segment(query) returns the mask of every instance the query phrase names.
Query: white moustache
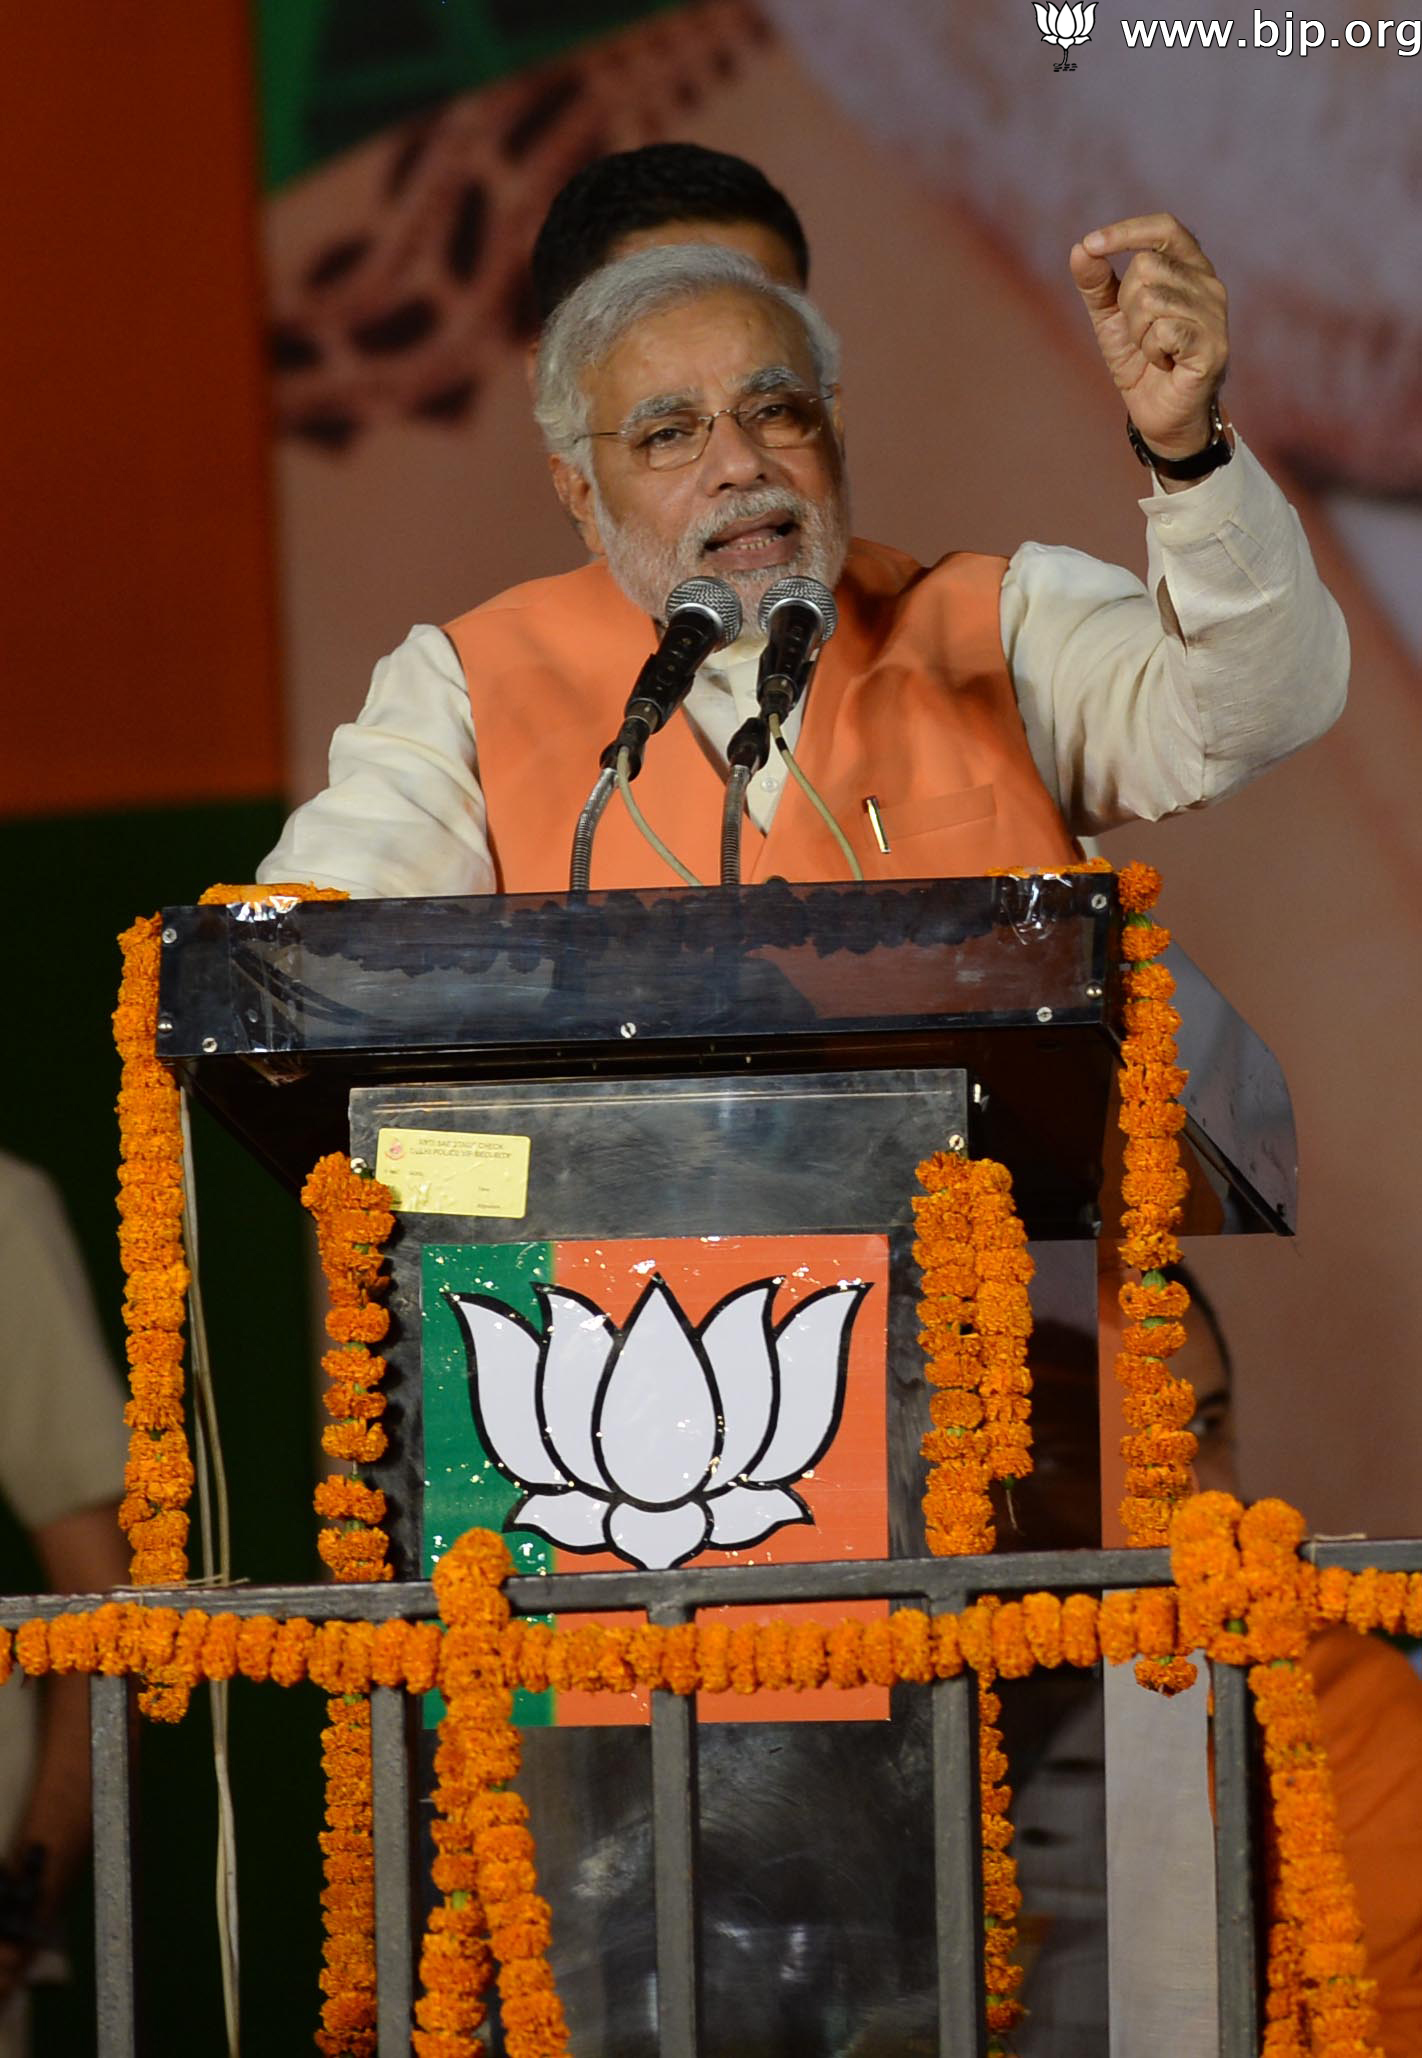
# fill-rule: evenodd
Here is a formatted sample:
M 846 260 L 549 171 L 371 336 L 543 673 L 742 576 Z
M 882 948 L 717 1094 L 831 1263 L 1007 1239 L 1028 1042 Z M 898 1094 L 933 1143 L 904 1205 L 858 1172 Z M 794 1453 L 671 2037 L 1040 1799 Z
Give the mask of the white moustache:
M 723 501 L 691 525 L 684 540 L 688 548 L 701 551 L 727 529 L 739 523 L 772 517 L 782 521 L 793 521 L 804 529 L 811 517 L 810 505 L 799 495 L 769 488 L 761 488 Z

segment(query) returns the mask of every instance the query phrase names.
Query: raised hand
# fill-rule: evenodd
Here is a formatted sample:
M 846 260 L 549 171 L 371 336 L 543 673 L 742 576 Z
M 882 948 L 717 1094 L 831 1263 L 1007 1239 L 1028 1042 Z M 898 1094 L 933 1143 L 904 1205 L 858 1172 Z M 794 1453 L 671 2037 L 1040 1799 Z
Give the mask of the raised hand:
M 1228 356 L 1227 292 L 1192 234 L 1172 215 L 1160 213 L 1126 219 L 1092 231 L 1071 248 L 1070 269 L 1090 316 L 1101 352 L 1139 433 L 1151 450 L 1168 459 L 1182 459 L 1202 450 L 1211 439 L 1211 406 L 1223 378 Z M 1132 253 L 1119 281 L 1109 260 L 1122 253 Z

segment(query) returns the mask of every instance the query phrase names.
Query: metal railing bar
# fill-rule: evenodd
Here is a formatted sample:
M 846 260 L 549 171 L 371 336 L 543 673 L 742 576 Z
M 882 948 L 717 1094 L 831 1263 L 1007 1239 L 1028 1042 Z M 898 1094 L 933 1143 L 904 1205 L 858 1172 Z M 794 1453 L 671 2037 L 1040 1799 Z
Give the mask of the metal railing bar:
M 670 1572 L 561 1574 L 510 1580 L 505 1590 L 512 1605 L 521 1612 L 639 1609 L 654 1601 L 673 1602 L 687 1609 L 734 1604 L 844 1599 L 939 1600 L 941 1596 L 1064 1588 L 1170 1583 L 1169 1553 L 1164 1550 L 1123 1550 L 1102 1552 L 1050 1552 L 989 1557 L 837 1561 L 832 1563 L 751 1565 L 708 1568 L 681 1568 Z
M 371 1713 L 378 2058 L 408 2058 L 413 1997 L 413 1918 L 411 1865 L 413 1822 L 410 1788 L 409 1698 L 401 1689 L 374 1687 L 371 1694 Z
M 1305 1541 L 1300 1553 L 1315 1566 L 1355 1571 L 1374 1569 L 1385 1572 L 1422 1571 L 1422 1543 L 1415 1539 L 1316 1538 Z
M 132 1771 L 133 1756 L 129 1681 L 122 1677 L 95 1675 L 90 1681 L 90 1708 L 97 2013 L 97 2058 L 136 2058 L 136 1987 L 134 1921 L 135 1912 Z
M 1219 2045 L 1221 2058 L 1255 2058 L 1259 2045 L 1258 2006 L 1258 1962 L 1251 1827 L 1250 1782 L 1251 1723 L 1247 1674 L 1240 1666 L 1213 1664 Z
M 429 1617 L 437 1613 L 430 1582 L 408 1582 L 224 1587 L 220 1589 L 148 1587 L 139 1589 L 121 1588 L 107 1593 L 0 1597 L 0 1627 L 13 1629 L 28 1618 L 52 1619 L 60 1614 L 90 1612 L 114 1602 L 135 1603 L 152 1608 L 172 1608 L 182 1613 L 200 1609 L 210 1614 L 267 1614 L 279 1619 L 294 1618 L 380 1621 L 389 1619 Z
M 983 1967 L 983 1895 L 977 1687 L 976 1676 L 967 1672 L 954 1679 L 938 1682 L 931 1695 L 935 1918 L 940 2058 L 980 2058 L 987 2046 Z M 936 1602 L 934 1612 L 951 1612 L 963 1607 L 965 1595 L 951 1592 Z
M 695 1695 L 653 1694 L 651 1724 L 654 1901 L 655 1905 L 656 1975 L 659 2058 L 700 2058 L 700 1962 L 696 1768 L 697 1723 Z M 670 1625 L 685 1620 L 687 1611 L 679 1606 L 660 1606 L 651 1611 L 652 1620 Z
M 727 1604 L 832 1599 L 936 1599 L 949 1592 L 967 1595 L 1052 1589 L 1081 1590 L 1170 1583 L 1169 1553 L 1162 1548 L 1008 1554 L 1000 1557 L 857 1560 L 810 1564 L 750 1565 L 649 1572 L 597 1572 L 514 1577 L 503 1588 L 513 1608 L 520 1613 L 599 1610 L 644 1610 L 665 1604 L 688 1611 Z M 115 1600 L 188 1610 L 345 1620 L 430 1617 L 437 1612 L 430 1582 L 408 1582 L 167 1589 L 122 1589 L 95 1595 L 43 1595 L 0 1598 L 0 1626 L 14 1627 L 28 1618 L 89 1611 Z M 1422 1568 L 1422 1545 L 1415 1546 Z
M 640 1611 L 664 1602 L 690 1609 L 739 1603 L 829 1599 L 937 1599 L 948 1591 L 976 1594 L 1170 1585 L 1170 1557 L 1166 1549 L 1014 1553 L 991 1557 L 836 1561 L 818 1564 L 683 1568 L 668 1572 L 601 1572 L 512 1577 L 503 1590 L 520 1614 L 581 1610 Z M 169 1589 L 117 1589 L 107 1594 L 0 1596 L 0 1627 L 14 1628 L 27 1619 L 90 1611 L 115 1600 L 220 1613 L 300 1615 L 316 1620 L 427 1618 L 436 1614 L 432 1585 L 426 1581 Z M 1422 1539 L 1354 1540 L 1314 1540 L 1303 1547 L 1305 1557 L 1319 1567 L 1422 1572 Z

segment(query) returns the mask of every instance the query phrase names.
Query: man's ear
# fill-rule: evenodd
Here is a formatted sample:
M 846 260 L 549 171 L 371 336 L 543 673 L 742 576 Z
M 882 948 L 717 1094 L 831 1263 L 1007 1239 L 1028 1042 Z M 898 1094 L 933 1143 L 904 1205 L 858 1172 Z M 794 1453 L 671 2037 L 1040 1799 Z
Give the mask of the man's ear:
M 550 453 L 548 461 L 555 492 L 578 531 L 585 547 L 592 557 L 602 557 L 604 553 L 595 514 L 591 482 L 575 465 L 562 456 Z
M 838 441 L 843 447 L 845 434 L 842 398 L 842 389 L 836 385 L 830 389 L 828 412 Z

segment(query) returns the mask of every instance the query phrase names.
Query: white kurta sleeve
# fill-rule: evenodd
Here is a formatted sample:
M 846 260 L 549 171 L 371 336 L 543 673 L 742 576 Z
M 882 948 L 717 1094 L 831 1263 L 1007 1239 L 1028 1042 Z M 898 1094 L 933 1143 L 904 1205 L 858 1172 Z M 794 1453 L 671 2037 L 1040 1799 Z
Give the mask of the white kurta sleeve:
M 275 847 L 256 869 L 259 883 L 295 882 L 341 888 L 358 898 L 460 895 L 493 891 L 495 883 L 486 830 L 486 808 L 478 780 L 476 744 L 469 697 L 456 653 L 441 629 L 420 625 L 376 669 L 359 719 L 336 729 L 329 751 L 329 785 L 290 816 Z
M 1340 610 L 1319 579 L 1296 513 L 1241 441 L 1231 463 L 1182 493 L 1154 493 L 1140 503 L 1147 519 L 1148 583 L 1072 550 L 1026 544 L 1015 554 L 1004 581 L 1001 608 L 1003 643 L 1035 763 L 1075 833 L 1095 834 L 1132 819 L 1152 819 L 1217 800 L 1323 733 L 1342 711 L 1348 674 L 1348 639 Z

